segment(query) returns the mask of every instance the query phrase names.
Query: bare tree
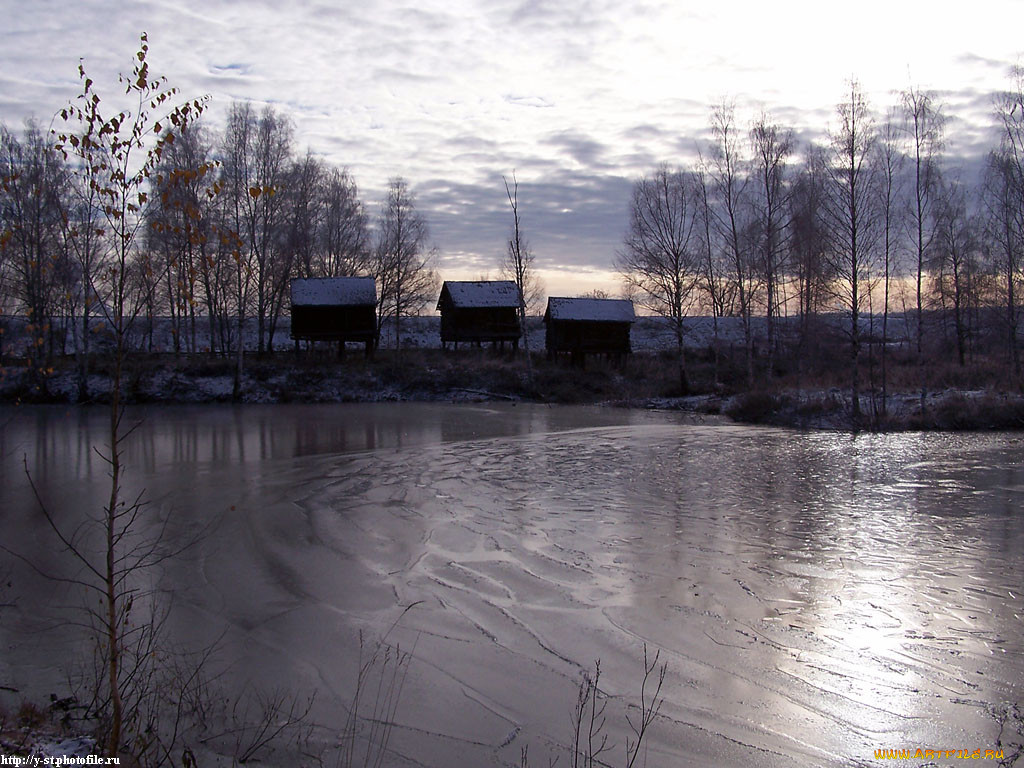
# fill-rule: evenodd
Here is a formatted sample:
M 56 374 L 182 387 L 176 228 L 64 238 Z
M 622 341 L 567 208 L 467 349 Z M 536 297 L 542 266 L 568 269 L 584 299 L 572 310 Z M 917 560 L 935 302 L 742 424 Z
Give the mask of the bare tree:
M 13 279 L 13 287 L 22 308 L 28 318 L 27 330 L 31 338 L 29 356 L 31 373 L 38 380 L 54 358 L 57 329 L 56 323 L 62 295 L 70 289 L 64 284 L 66 255 L 61 215 L 65 207 L 62 197 L 67 173 L 62 159 L 47 142 L 38 126 L 29 121 L 20 140 L 4 128 L 0 138 L 0 147 L 3 153 L 0 168 L 4 191 L 0 195 L 0 217 L 5 232 L 4 245 Z
M 720 319 L 729 313 L 735 292 L 735 286 L 725 279 L 725 267 L 722 263 L 721 241 L 714 227 L 714 214 L 709 189 L 708 169 L 702 156 L 699 165 L 694 175 L 697 212 L 697 225 L 701 248 L 699 271 L 700 288 L 707 298 L 712 313 L 713 333 L 712 344 L 714 360 L 714 384 L 718 386 L 720 377 Z
M 823 207 L 824 221 L 830 244 L 827 257 L 831 265 L 836 298 L 850 317 L 849 336 L 850 344 L 852 413 L 855 426 L 860 424 L 860 363 L 861 347 L 860 314 L 871 290 L 870 279 L 877 240 L 877 218 L 875 214 L 875 173 L 873 164 L 875 133 L 872 117 L 861 87 L 856 81 L 850 81 L 847 98 L 837 106 L 838 127 L 831 134 L 824 168 L 827 180 Z
M 153 203 L 148 213 L 148 249 L 161 255 L 165 268 L 163 276 L 167 310 L 171 313 L 175 353 L 183 347 L 193 354 L 199 351 L 197 338 L 198 326 L 204 314 L 209 338 L 209 353 L 231 355 L 231 327 L 234 302 L 233 267 L 237 266 L 224 242 L 236 243 L 233 224 L 237 222 L 230 194 L 222 194 L 227 184 L 227 174 L 214 158 L 215 137 L 197 120 L 181 130 L 177 140 L 165 148 L 152 183 Z
M 215 205 L 220 186 L 216 178 L 216 165 L 211 158 L 212 150 L 210 138 L 197 122 L 181 131 L 178 139 L 163 153 L 154 184 L 154 203 L 150 211 L 149 232 L 149 250 L 162 255 L 166 305 L 171 317 L 174 353 L 179 354 L 183 346 L 192 354 L 196 353 L 198 309 L 205 304 L 211 342 L 215 339 L 215 316 L 227 312 L 223 305 L 222 264 L 217 263 L 214 239 L 217 226 Z
M 786 177 L 787 161 L 793 151 L 794 140 L 792 132 L 772 123 L 767 115 L 763 114 L 752 124 L 749 136 L 753 160 L 752 171 L 754 180 L 752 202 L 757 224 L 759 266 L 765 289 L 765 306 L 769 375 L 773 371 L 777 344 L 776 321 L 784 304 L 784 257 L 788 235 L 787 213 L 790 190 Z
M 290 165 L 293 129 L 289 120 L 268 106 L 258 116 L 250 103 L 233 105 L 229 115 L 223 150 L 223 164 L 226 192 L 230 197 L 231 229 L 238 233 L 245 246 L 245 262 L 251 276 L 254 308 L 257 325 L 257 353 L 272 351 L 274 332 L 291 271 L 291 252 L 285 247 L 286 195 L 282 194 L 287 184 Z
M 968 213 L 966 191 L 958 182 L 941 183 L 937 192 L 938 200 L 933 213 L 934 239 L 930 262 L 936 289 L 944 310 L 947 304 L 951 304 L 958 363 L 963 368 L 966 362 L 971 306 L 977 303 L 975 293 L 978 269 L 977 256 L 978 240 L 975 218 Z
M 743 213 L 747 192 L 746 164 L 740 153 L 739 140 L 735 124 L 734 105 L 724 102 L 713 110 L 711 120 L 714 143 L 711 154 L 710 174 L 716 204 L 714 209 L 716 228 L 725 246 L 732 280 L 735 287 L 744 332 L 747 379 L 748 387 L 754 387 L 752 312 L 756 280 L 745 237 L 746 224 Z
M 322 190 L 323 200 L 322 220 L 319 232 L 319 268 L 324 276 L 357 276 L 368 275 L 372 270 L 368 218 L 358 195 L 358 188 L 346 169 L 331 169 L 324 178 Z
M 625 237 L 624 248 L 616 257 L 616 266 L 627 285 L 636 289 L 637 299 L 642 306 L 669 320 L 675 339 L 679 363 L 680 390 L 684 395 L 690 393 L 685 354 L 684 321 L 694 303 L 700 276 L 700 241 L 695 231 L 698 207 L 692 176 L 662 165 L 651 178 L 642 178 L 634 184 L 629 231 Z
M 285 206 L 284 247 L 288 252 L 294 274 L 303 277 L 314 276 L 314 263 L 318 251 L 319 231 L 323 217 L 323 189 L 327 167 L 308 148 L 305 156 L 292 162 L 288 171 L 284 192 Z
M 889 317 L 892 276 L 897 272 L 902 228 L 901 204 L 902 196 L 902 172 L 905 156 L 900 150 L 901 143 L 897 119 L 898 115 L 890 111 L 880 133 L 877 145 L 877 159 L 880 213 L 882 221 L 883 309 L 881 358 L 881 413 L 886 415 L 888 395 L 888 361 Z
M 909 159 L 913 171 L 912 194 L 907 220 L 911 245 L 916 262 L 915 278 L 916 314 L 916 352 L 921 381 L 920 401 L 922 412 L 926 409 L 927 390 L 923 349 L 924 330 L 923 311 L 924 304 L 923 284 L 928 254 L 934 234 L 931 224 L 938 180 L 938 163 L 942 146 L 943 117 L 933 95 L 911 86 L 901 94 L 904 119 L 904 129 L 909 145 Z
M 390 179 L 388 192 L 382 205 L 377 234 L 374 273 L 378 289 L 378 344 L 382 320 L 389 315 L 394 318 L 396 351 L 401 349 L 401 318 L 418 315 L 436 295 L 437 276 L 430 265 L 431 253 L 426 249 L 429 235 L 426 221 L 416 209 L 414 197 L 402 177 Z
M 530 359 L 529 336 L 527 324 L 528 310 L 541 301 L 541 287 L 534 269 L 534 255 L 522 233 L 518 199 L 518 182 L 513 171 L 513 184 L 510 189 L 507 179 L 503 178 L 507 195 L 513 215 L 512 233 L 507 245 L 506 253 L 500 265 L 501 274 L 516 283 L 519 302 L 518 315 L 528 370 L 532 377 L 532 364 Z
M 997 249 L 1006 313 L 1007 350 L 1013 377 L 1021 384 L 1021 367 L 1018 339 L 1020 311 L 1018 306 L 1024 263 L 1024 69 L 1018 66 L 1012 72 L 1012 86 L 997 99 L 995 112 L 1002 132 L 999 147 L 990 157 L 986 174 L 986 188 L 987 230 Z
M 985 209 L 985 238 L 1001 283 L 1002 305 L 1004 309 L 1005 337 L 1008 368 L 1013 379 L 1019 384 L 1021 380 L 1021 365 L 1017 340 L 1020 321 L 1020 311 L 1017 305 L 1022 288 L 1021 266 L 1024 262 L 1024 197 L 1013 162 L 1002 150 L 990 153 L 985 172 L 983 198 Z
M 823 217 L 826 178 L 824 152 L 821 147 L 811 147 L 794 184 L 790 200 L 791 239 L 789 264 L 791 273 L 797 284 L 799 325 L 797 345 L 797 372 L 802 378 L 812 354 L 813 345 L 817 343 L 817 318 L 826 305 L 830 276 L 827 260 L 828 239 Z

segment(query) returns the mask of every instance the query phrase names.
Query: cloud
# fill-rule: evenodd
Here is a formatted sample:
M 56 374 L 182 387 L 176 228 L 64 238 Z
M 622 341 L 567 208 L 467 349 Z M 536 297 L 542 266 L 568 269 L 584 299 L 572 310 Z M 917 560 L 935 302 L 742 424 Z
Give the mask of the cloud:
M 524 234 L 536 256 L 538 269 L 610 268 L 628 221 L 628 202 L 632 187 L 631 181 L 620 177 L 561 171 L 527 182 L 520 178 L 518 196 Z M 473 254 L 474 265 L 493 264 L 496 269 L 504 253 L 512 222 L 510 209 L 501 177 L 495 177 L 485 184 L 454 184 L 444 179 L 435 179 L 416 186 L 418 205 L 427 213 L 432 232 L 443 253 Z M 445 262 L 456 267 L 454 258 Z
M 393 175 L 407 177 L 443 251 L 482 267 L 502 254 L 510 221 L 501 178 L 516 169 L 528 238 L 550 268 L 607 269 L 623 235 L 632 180 L 664 163 L 691 164 L 708 138 L 711 106 L 730 94 L 736 101 L 739 132 L 761 108 L 795 130 L 802 141 L 823 140 L 845 77 L 859 74 L 880 116 L 913 71 L 926 72 L 956 118 L 948 124 L 947 153 L 983 156 L 991 127 L 991 95 L 1021 51 L 1016 32 L 1024 20 L 1017 5 L 999 0 L 979 0 L 971 14 L 916 16 L 909 6 L 868 0 L 850 32 L 839 38 L 820 3 L 797 0 L 783 18 L 775 7 L 746 1 L 694 11 L 670 0 L 623 4 L 614 0 L 423 0 L 419 2 L 300 0 L 233 3 L 183 0 L 173 3 L 114 0 L 103 4 L 38 0 L 10 5 L 0 39 L 0 119 L 13 127 L 32 114 L 44 122 L 78 93 L 79 56 L 99 86 L 109 90 L 118 72 L 130 66 L 141 30 L 149 32 L 151 67 L 189 98 L 209 94 L 208 126 L 217 131 L 233 100 L 249 100 L 287 110 L 296 123 L 296 151 L 312 150 L 331 164 L 349 167 L 371 211 Z M 885 17 L 891 29 L 919 30 L 879 46 L 878 17 Z
M 418 85 L 435 82 L 439 79 L 434 76 L 428 75 L 397 68 L 389 67 L 378 67 L 373 72 L 373 78 L 379 82 L 387 82 L 405 84 Z
M 991 57 L 982 56 L 973 52 L 966 52 L 955 56 L 954 60 L 958 65 L 969 66 L 978 66 L 992 70 L 997 73 L 1005 75 L 1010 72 L 1015 62 Z
M 672 137 L 672 132 L 662 127 L 648 123 L 646 124 L 632 125 L 620 132 L 620 136 L 624 139 L 633 140 L 664 140 Z
M 506 94 L 503 98 L 510 104 L 517 106 L 540 108 L 552 108 L 554 105 L 550 100 L 540 96 L 523 96 L 510 94 Z
M 236 63 L 222 64 L 211 63 L 208 68 L 209 73 L 215 76 L 224 75 L 238 77 L 243 77 L 249 74 L 253 68 L 251 63 Z
M 555 132 L 541 139 L 541 143 L 556 148 L 577 163 L 589 167 L 605 166 L 602 159 L 608 151 L 608 147 L 603 143 L 596 140 L 592 137 L 572 129 Z

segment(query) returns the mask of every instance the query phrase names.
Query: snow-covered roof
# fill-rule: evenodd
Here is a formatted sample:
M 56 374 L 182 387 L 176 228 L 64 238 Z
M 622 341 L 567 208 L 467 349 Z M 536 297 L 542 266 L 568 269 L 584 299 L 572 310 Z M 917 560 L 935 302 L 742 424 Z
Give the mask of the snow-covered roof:
M 343 306 L 374 305 L 376 301 L 376 289 L 374 279 L 369 277 L 336 277 L 334 278 L 312 278 L 291 280 L 291 302 L 293 306 Z
M 550 297 L 544 319 L 613 322 L 632 322 L 636 319 L 632 301 L 624 299 L 571 298 Z
M 445 281 L 442 287 L 441 295 L 447 292 L 454 306 L 462 308 L 519 307 L 519 302 L 517 286 L 514 281 Z M 440 309 L 440 298 L 437 308 Z

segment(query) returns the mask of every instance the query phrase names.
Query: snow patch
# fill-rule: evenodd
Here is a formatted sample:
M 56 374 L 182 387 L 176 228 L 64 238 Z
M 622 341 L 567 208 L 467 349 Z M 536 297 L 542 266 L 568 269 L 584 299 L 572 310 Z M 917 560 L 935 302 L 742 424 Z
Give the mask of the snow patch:
M 438 302 L 437 309 L 442 309 L 441 301 L 446 292 L 456 308 L 517 308 L 519 304 L 517 285 L 512 281 L 445 281 L 442 286 L 441 297 Z
M 299 278 L 291 280 L 291 306 L 341 306 L 376 305 L 376 290 L 374 278 L 365 277 L 338 277 L 336 278 Z
M 553 297 L 548 300 L 547 310 L 545 314 L 545 320 L 576 321 L 621 322 L 634 322 L 635 318 L 634 306 L 631 300 L 622 299 L 573 298 Z

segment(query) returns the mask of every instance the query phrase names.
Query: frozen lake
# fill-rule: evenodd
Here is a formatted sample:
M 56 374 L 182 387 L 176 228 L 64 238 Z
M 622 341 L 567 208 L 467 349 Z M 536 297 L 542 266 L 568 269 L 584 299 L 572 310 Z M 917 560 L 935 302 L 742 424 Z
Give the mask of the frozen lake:
M 162 566 L 155 578 L 172 603 L 171 628 L 178 641 L 197 644 L 220 636 L 228 683 L 316 693 L 315 718 L 329 728 L 341 726 L 355 673 L 358 631 L 388 638 L 414 651 L 391 741 L 394 765 L 518 765 L 521 747 L 528 744 L 531 766 L 567 765 L 571 715 L 581 674 L 600 658 L 614 765 L 623 764 L 626 707 L 638 704 L 644 643 L 668 662 L 664 706 L 647 739 L 646 766 L 875 766 L 874 749 L 991 749 L 997 732 L 986 707 L 1024 699 L 1024 440 L 1020 434 L 907 434 L 855 436 L 700 423 L 684 415 L 604 409 L 510 405 L 377 404 L 373 405 L 161 407 L 128 412 L 144 419 L 125 447 L 129 488 L 147 492 L 150 519 L 168 518 L 173 537 L 209 528 L 200 544 Z M 0 529 L 6 546 L 62 563 L 58 547 L 42 524 L 22 468 L 23 456 L 46 502 L 65 523 L 102 506 L 107 468 L 91 449 L 103 443 L 104 410 L 6 407 L 0 414 Z M 39 617 L 69 615 L 75 598 L 3 556 L 16 606 L 0 613 L 0 685 L 46 695 L 62 680 L 61 663 L 77 633 L 48 631 Z

